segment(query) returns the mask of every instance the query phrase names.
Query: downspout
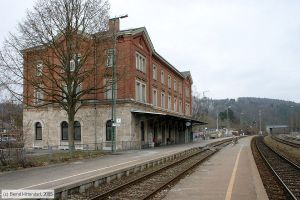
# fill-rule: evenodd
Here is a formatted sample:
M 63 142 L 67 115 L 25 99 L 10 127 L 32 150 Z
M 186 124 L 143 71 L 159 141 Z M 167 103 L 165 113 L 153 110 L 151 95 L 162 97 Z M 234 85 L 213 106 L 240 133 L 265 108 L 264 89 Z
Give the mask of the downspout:
M 97 95 L 95 91 L 94 96 L 94 128 L 95 144 L 95 150 L 98 150 L 97 141 L 97 130 L 96 126 L 97 118 L 97 110 L 96 103 Z M 97 78 L 96 80 L 97 75 L 97 71 L 96 54 L 96 37 L 94 34 L 94 66 L 95 70 L 94 77 L 94 88 L 98 87 L 97 86 Z

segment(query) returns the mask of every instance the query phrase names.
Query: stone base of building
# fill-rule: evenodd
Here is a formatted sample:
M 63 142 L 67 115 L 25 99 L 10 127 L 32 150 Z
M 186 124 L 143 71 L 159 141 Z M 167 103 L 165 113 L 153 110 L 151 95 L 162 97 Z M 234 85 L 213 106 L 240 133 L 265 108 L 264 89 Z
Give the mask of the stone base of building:
M 186 143 L 191 141 L 191 127 L 186 126 L 187 118 L 182 118 L 177 116 L 167 115 L 163 112 L 159 112 L 155 109 L 146 107 L 137 103 L 125 103 L 121 104 L 117 104 L 116 111 L 116 117 L 121 120 L 116 130 L 116 150 L 137 149 L 173 144 Z M 50 107 L 37 109 L 24 109 L 23 119 L 25 148 L 37 148 L 68 149 L 68 141 L 63 139 L 62 123 L 67 121 L 67 116 L 66 112 L 58 108 Z M 80 140 L 75 140 L 75 145 L 76 149 L 90 149 L 111 150 L 112 145 L 110 132 L 111 106 L 107 105 L 99 105 L 93 106 L 89 105 L 80 109 L 75 116 L 75 121 L 79 122 L 81 135 Z M 36 125 L 39 121 L 41 128 L 42 136 L 37 138 L 37 134 Z

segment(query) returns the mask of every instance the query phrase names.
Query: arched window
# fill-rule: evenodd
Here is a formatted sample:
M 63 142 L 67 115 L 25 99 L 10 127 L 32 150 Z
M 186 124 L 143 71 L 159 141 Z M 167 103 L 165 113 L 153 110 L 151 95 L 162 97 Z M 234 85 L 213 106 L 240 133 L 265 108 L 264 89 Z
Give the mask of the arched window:
M 74 124 L 74 130 L 75 134 L 74 132 L 75 136 L 74 134 L 74 140 L 79 140 L 80 142 L 81 138 L 81 126 L 79 122 L 77 121 L 75 121 Z
M 106 123 L 106 141 L 112 141 L 112 124 L 111 120 L 108 120 Z
M 36 122 L 35 125 L 35 132 L 36 140 L 42 140 L 42 126 L 40 122 Z
M 64 120 L 61 124 L 61 136 L 62 140 L 68 140 L 68 123 L 65 121 Z

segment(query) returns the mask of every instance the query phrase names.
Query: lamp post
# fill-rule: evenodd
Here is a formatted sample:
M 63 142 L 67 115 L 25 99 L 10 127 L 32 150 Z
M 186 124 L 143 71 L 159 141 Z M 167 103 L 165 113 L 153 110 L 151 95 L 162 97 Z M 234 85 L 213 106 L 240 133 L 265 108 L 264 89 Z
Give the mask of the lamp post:
M 293 120 L 294 116 L 294 106 L 292 105 L 290 106 L 291 110 L 291 132 L 295 131 L 294 130 L 294 118 Z
M 114 153 L 116 149 L 116 144 L 115 146 L 116 139 L 115 135 L 116 131 L 115 132 L 116 124 L 116 95 L 115 97 L 116 80 L 115 76 L 116 72 L 116 45 L 117 35 L 115 26 L 117 20 L 128 17 L 128 14 L 117 17 L 116 17 L 109 19 L 113 21 L 113 49 L 112 56 L 113 60 L 112 65 L 112 109 L 111 113 L 112 123 L 112 153 Z
M 261 135 L 262 134 L 261 125 L 261 110 L 259 110 L 259 134 Z
M 243 126 L 242 117 L 244 113 L 242 111 L 240 114 L 240 130 L 242 131 Z
M 227 135 L 228 135 L 230 127 L 229 113 L 229 108 L 231 108 L 231 106 L 228 106 L 227 109 Z

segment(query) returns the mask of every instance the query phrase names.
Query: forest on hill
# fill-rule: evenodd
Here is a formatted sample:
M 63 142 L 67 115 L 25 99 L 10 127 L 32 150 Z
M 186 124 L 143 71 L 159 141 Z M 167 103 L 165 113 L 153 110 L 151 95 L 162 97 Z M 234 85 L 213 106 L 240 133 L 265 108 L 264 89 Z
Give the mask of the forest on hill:
M 236 129 L 248 129 L 259 130 L 260 121 L 261 123 L 261 129 L 264 130 L 266 125 L 286 125 L 290 126 L 294 130 L 298 130 L 300 115 L 300 104 L 294 102 L 275 99 L 262 98 L 248 97 L 241 97 L 237 99 L 220 99 L 216 100 L 205 97 L 203 98 L 194 97 L 193 106 L 193 117 L 208 122 L 207 127 L 212 128 L 217 128 L 217 120 L 220 128 L 227 127 L 227 116 L 228 118 L 230 127 L 234 127 Z

